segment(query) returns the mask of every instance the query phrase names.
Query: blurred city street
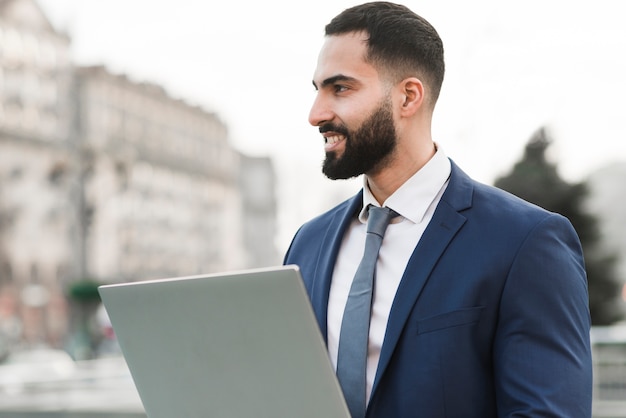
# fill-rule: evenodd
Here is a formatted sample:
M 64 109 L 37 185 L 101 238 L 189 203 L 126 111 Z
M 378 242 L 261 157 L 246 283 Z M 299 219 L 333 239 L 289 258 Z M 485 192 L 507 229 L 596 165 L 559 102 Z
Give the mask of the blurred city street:
M 146 415 L 123 357 L 116 357 L 74 362 L 70 359 L 64 360 L 59 350 L 40 350 L 37 356 L 42 359 L 46 356 L 45 362 L 33 359 L 30 363 L 3 363 L 0 367 L 0 418 L 40 417 L 53 418 L 72 418 L 76 417 L 87 418 L 140 418 Z
M 593 352 L 594 372 L 594 402 L 593 406 L 594 418 L 613 418 L 626 417 L 626 325 L 621 325 L 603 327 L 592 327 L 591 340 Z

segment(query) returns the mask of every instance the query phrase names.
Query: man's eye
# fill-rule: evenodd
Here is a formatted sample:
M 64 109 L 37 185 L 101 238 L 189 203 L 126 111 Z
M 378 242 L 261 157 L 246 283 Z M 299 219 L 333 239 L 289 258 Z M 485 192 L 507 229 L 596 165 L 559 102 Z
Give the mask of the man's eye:
M 336 93 L 339 93 L 344 92 L 348 90 L 348 87 L 347 87 L 343 85 L 334 85 L 334 89 Z

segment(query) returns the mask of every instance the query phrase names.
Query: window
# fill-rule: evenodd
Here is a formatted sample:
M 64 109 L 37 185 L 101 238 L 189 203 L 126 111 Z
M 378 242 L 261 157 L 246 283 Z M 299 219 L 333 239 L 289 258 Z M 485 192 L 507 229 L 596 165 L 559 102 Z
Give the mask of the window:
M 13 273 L 11 264 L 8 261 L 1 264 L 0 273 L 0 287 L 6 285 L 13 283 Z
M 38 267 L 34 262 L 31 266 L 30 273 L 30 283 L 35 284 L 39 284 L 40 282 L 39 271 Z
M 22 38 L 20 34 L 17 30 L 13 29 L 8 29 L 4 37 L 4 54 L 6 58 L 7 65 L 14 68 L 21 64 L 23 60 L 23 56 L 24 48 Z

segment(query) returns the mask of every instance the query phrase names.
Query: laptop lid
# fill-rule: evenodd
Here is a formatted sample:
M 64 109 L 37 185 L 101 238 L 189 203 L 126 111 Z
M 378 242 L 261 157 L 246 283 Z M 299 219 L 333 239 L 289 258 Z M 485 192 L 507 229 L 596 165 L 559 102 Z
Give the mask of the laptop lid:
M 297 266 L 281 267 L 100 286 L 99 291 L 146 412 L 149 418 L 252 417 L 349 418 L 349 414 Z

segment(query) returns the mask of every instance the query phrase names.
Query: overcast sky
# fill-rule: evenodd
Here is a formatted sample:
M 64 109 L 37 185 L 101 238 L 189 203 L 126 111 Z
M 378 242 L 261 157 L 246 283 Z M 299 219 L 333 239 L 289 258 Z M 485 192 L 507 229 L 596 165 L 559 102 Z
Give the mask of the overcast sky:
M 341 0 L 198 1 L 194 0 L 37 0 L 55 26 L 71 35 L 73 59 L 80 64 L 105 64 L 112 72 L 128 74 L 132 80 L 160 83 L 172 95 L 216 112 L 229 128 L 233 145 L 247 154 L 272 156 L 277 164 L 281 218 L 279 242 L 282 251 L 298 224 L 359 187 L 359 181 L 331 182 L 320 174 L 323 145 L 320 135 L 306 121 L 314 95 L 311 78 L 323 37 L 323 27 L 334 15 L 358 2 Z M 621 0 L 531 0 L 511 2 L 496 0 L 411 0 L 404 3 L 431 22 L 442 37 L 446 51 L 447 73 L 434 120 L 433 135 L 449 156 L 477 180 L 489 183 L 506 172 L 519 157 L 528 138 L 539 128 L 547 125 L 554 140 L 552 155 L 565 178 L 577 182 L 596 169 L 615 161 L 626 161 L 626 28 Z

